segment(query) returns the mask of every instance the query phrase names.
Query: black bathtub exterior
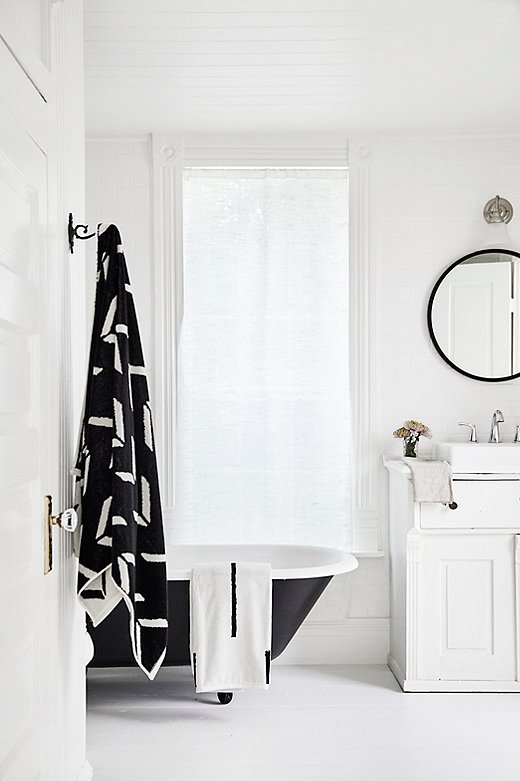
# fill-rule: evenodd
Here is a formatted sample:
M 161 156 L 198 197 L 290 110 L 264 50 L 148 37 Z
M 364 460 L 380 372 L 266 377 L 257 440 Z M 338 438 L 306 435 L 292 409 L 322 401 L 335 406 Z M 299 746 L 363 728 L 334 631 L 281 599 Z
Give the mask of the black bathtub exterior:
M 272 651 L 271 658 L 274 659 L 282 653 L 332 578 L 332 575 L 318 578 L 278 580 L 273 580 L 272 625 Z M 122 600 L 108 617 L 96 628 L 88 620 L 88 630 L 93 640 L 95 651 L 89 667 L 122 667 L 135 666 L 129 635 L 129 622 L 127 609 Z M 163 664 L 169 666 L 190 664 L 189 639 L 189 581 L 168 581 L 168 589 L 170 626 L 167 651 Z

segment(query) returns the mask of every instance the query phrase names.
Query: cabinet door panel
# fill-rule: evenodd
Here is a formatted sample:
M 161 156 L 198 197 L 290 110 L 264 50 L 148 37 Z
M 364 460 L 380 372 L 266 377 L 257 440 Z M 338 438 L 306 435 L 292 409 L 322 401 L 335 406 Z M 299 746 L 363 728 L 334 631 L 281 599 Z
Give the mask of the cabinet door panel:
M 419 620 L 421 624 L 418 673 L 420 678 L 431 680 L 516 680 L 514 545 L 514 537 L 510 535 L 430 536 L 423 540 Z

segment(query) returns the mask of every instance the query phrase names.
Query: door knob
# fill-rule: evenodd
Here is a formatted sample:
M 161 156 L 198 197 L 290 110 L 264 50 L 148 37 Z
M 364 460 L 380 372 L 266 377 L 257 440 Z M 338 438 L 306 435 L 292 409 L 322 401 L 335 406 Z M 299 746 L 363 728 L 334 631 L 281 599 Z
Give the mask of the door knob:
M 44 574 L 48 574 L 52 569 L 53 561 L 52 529 L 55 524 L 70 533 L 74 532 L 77 527 L 78 521 L 78 517 L 76 512 L 73 508 L 69 508 L 57 515 L 52 515 L 52 497 L 48 495 L 44 497 Z

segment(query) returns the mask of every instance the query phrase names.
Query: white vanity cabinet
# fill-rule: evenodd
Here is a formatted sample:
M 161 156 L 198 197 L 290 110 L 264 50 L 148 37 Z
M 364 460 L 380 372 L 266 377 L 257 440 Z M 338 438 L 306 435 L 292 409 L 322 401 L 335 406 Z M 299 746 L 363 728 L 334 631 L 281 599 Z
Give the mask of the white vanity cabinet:
M 454 495 L 459 507 L 454 510 L 439 504 L 414 502 L 410 470 L 402 460 L 385 460 L 389 475 L 391 609 L 389 665 L 404 691 L 520 691 L 519 617 L 520 613 L 520 475 L 454 475 Z

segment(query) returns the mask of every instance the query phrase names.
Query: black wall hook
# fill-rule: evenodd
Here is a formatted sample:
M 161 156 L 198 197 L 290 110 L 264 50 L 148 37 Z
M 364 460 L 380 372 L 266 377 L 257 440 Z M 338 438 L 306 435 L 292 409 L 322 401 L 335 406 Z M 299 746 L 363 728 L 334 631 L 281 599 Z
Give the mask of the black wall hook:
M 86 235 L 88 230 L 88 225 L 79 224 L 75 226 L 73 224 L 73 217 L 72 213 L 69 213 L 68 226 L 68 234 L 69 246 L 71 254 L 73 254 L 74 248 L 74 243 L 75 239 L 84 240 L 94 237 L 97 233 L 95 232 Z M 85 235 L 79 235 L 78 231 L 80 231 Z

